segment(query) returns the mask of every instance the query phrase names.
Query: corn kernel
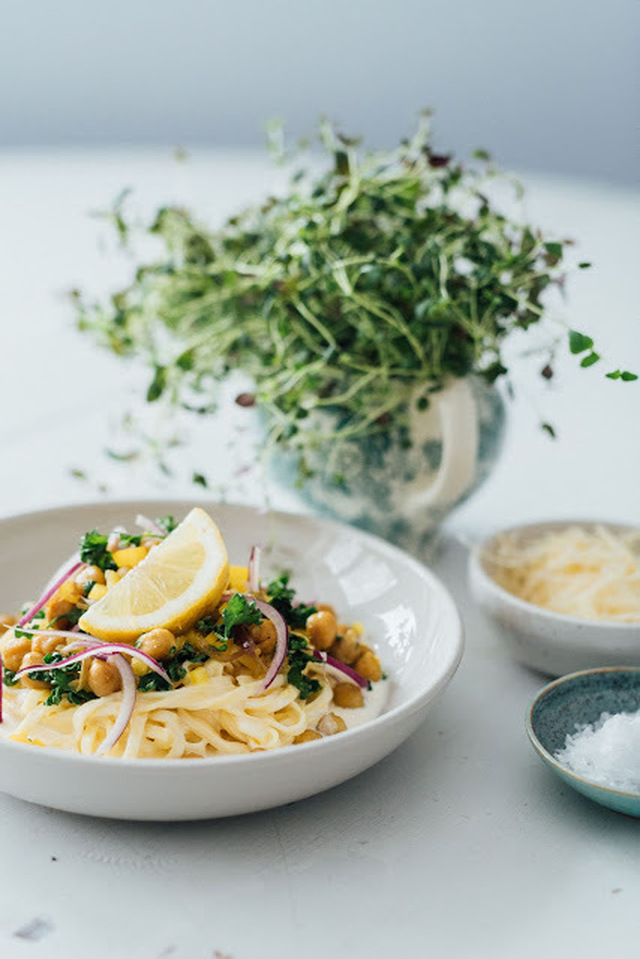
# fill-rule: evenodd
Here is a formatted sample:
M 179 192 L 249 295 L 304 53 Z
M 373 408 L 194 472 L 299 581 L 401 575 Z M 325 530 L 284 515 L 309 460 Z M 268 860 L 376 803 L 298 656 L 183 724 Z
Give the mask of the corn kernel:
M 105 595 L 107 591 L 107 585 L 95 583 L 88 594 L 88 598 L 93 601 L 101 599 Z
M 205 667 L 201 666 L 194 669 L 188 673 L 190 684 L 200 684 L 207 683 L 210 677 Z
M 115 583 L 119 582 L 120 578 L 118 572 L 113 570 L 107 570 L 105 574 L 106 584 L 107 589 L 110 589 Z
M 243 566 L 229 566 L 229 588 L 234 591 L 245 592 L 248 585 L 248 568 Z
M 131 662 L 131 666 L 133 671 L 136 676 L 141 677 L 145 675 L 150 671 L 150 667 L 144 662 L 132 657 Z
M 64 582 L 57 591 L 56 598 L 64 600 L 75 604 L 82 595 L 82 591 L 80 586 L 75 581 L 70 579 Z
M 127 567 L 134 567 L 147 556 L 147 551 L 143 546 L 137 547 L 130 547 L 114 551 L 112 555 L 114 561 L 118 567 L 126 566 Z
M 364 628 L 362 623 L 356 620 L 351 626 L 351 627 L 358 637 L 361 637 L 364 633 Z

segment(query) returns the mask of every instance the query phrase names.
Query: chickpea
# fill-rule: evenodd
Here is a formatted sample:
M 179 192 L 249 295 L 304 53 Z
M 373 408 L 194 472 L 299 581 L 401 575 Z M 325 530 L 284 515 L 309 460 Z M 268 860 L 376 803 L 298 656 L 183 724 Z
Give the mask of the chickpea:
M 342 718 L 331 712 L 328 712 L 319 722 L 317 728 L 320 733 L 327 736 L 336 734 L 347 729 L 346 723 Z
M 109 695 L 115 692 L 121 688 L 121 677 L 118 669 L 114 664 L 97 659 L 93 659 L 89 668 L 88 677 L 88 682 L 89 688 L 96 696 L 101 697 Z
M 327 610 L 322 610 L 311 615 L 306 622 L 306 628 L 310 641 L 316 649 L 323 650 L 328 650 L 335 641 L 337 633 L 337 623 L 335 615 Z
M 331 604 L 322 603 L 313 604 L 319 612 L 322 611 L 330 612 L 337 620 L 335 609 Z
M 275 625 L 270 620 L 266 620 L 259 624 L 253 624 L 249 627 L 248 634 L 250 639 L 260 647 L 260 652 L 269 653 L 275 649 L 277 636 Z
M 322 738 L 321 734 L 314 730 L 306 730 L 295 738 L 293 741 L 294 744 L 300 744 L 316 740 Z
M 12 636 L 6 642 L 3 653 L 3 663 L 6 668 L 12 671 L 17 671 L 21 666 L 24 656 L 31 651 L 31 642 L 29 637 L 19 637 Z
M 15 617 L 9 614 L 0 613 L 0 635 L 2 635 L 6 630 L 15 625 L 16 621 L 17 621 Z
M 30 651 L 24 655 L 20 668 L 25 668 L 31 666 L 40 665 L 44 662 L 42 654 L 36 651 Z M 27 674 L 20 677 L 23 684 L 32 688 L 41 689 L 49 689 L 49 684 L 37 679 L 31 679 Z
M 40 637 L 36 632 L 32 638 L 31 648 L 44 656 L 54 651 L 60 644 L 60 637 L 45 634 Z
M 379 681 L 382 677 L 382 671 L 379 659 L 371 649 L 366 648 L 355 662 L 354 669 L 365 679 L 375 682 Z
M 346 628 L 340 637 L 339 635 L 331 648 L 331 655 L 348 665 L 353 664 L 358 658 L 362 652 L 362 648 L 356 631 L 351 628 Z
M 364 697 L 361 689 L 352 683 L 347 682 L 340 683 L 334 688 L 333 695 L 334 702 L 338 707 L 347 708 L 358 708 L 364 706 Z
M 68 600 L 59 598 L 55 596 L 46 604 L 45 611 L 47 623 L 54 623 L 58 629 L 63 629 L 69 624 L 66 618 L 71 611 L 75 608 L 75 604 Z
M 82 589 L 90 582 L 98 584 L 105 584 L 105 578 L 104 573 L 99 567 L 92 565 L 84 568 L 75 576 L 75 583 Z
M 164 659 L 170 656 L 173 649 L 177 647 L 176 638 L 172 632 L 163 628 L 156 628 L 142 635 L 138 641 L 137 645 L 140 650 L 158 660 Z

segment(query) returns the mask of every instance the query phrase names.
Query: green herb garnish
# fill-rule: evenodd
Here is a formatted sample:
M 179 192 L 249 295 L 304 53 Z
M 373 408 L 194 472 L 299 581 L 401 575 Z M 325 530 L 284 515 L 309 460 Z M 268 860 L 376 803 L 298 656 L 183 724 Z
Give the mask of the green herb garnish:
M 108 536 L 100 533 L 95 528 L 89 532 L 85 533 L 80 542 L 80 557 L 83 562 L 89 565 L 94 565 L 104 571 L 117 569 L 117 566 L 113 559 L 111 552 L 107 549 Z
M 178 683 L 188 674 L 184 663 L 203 663 L 209 658 L 206 653 L 199 651 L 190 642 L 185 642 L 182 648 L 171 657 L 164 660 L 163 665 L 171 680 L 173 685 Z M 151 671 L 138 679 L 138 690 L 143 691 L 165 691 L 174 687 L 155 672 Z
M 263 617 L 253 601 L 248 600 L 242 593 L 235 593 L 229 600 L 223 611 L 223 621 L 224 625 L 223 638 L 226 642 L 231 638 L 232 630 L 237 626 L 242 625 L 261 624 Z
M 300 603 L 294 603 L 295 595 L 294 589 L 289 586 L 290 574 L 283 574 L 267 585 L 266 590 L 271 605 L 279 611 L 291 629 L 304 629 L 309 616 L 317 612 L 317 607 Z
M 156 522 L 165 532 L 167 534 L 171 533 L 178 525 L 176 521 L 172 515 L 166 515 L 156 519 Z
M 75 663 L 68 666 L 60 667 L 56 669 L 39 671 L 26 674 L 31 678 L 47 683 L 51 687 L 51 691 L 45 701 L 45 705 L 59 705 L 65 698 L 71 705 L 79 705 L 95 698 L 95 694 L 87 690 L 77 689 L 73 684 L 78 680 L 82 663 Z M 51 664 L 62 661 L 65 657 L 58 653 L 51 653 L 44 656 L 44 664 Z
M 309 649 L 306 639 L 291 634 L 289 641 L 287 681 L 299 690 L 300 698 L 304 700 L 320 690 L 321 686 L 318 680 L 309 677 L 304 674 L 304 670 L 309 662 L 313 661 L 314 657 Z

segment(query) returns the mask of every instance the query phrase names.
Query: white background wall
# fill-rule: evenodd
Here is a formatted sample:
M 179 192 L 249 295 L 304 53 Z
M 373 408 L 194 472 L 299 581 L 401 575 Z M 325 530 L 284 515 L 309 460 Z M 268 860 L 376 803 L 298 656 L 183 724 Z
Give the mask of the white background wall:
M 638 119 L 640 4 L 633 0 L 323 0 L 55 0 L 0 0 L 0 146 L 130 143 L 261 145 L 265 122 L 276 114 L 286 120 L 294 134 L 310 133 L 321 112 L 336 118 L 346 131 L 364 134 L 372 145 L 389 145 L 409 130 L 419 108 L 433 105 L 440 148 L 464 153 L 474 146 L 488 146 L 503 164 L 526 169 L 566 172 L 628 183 L 635 181 L 640 163 L 640 126 Z

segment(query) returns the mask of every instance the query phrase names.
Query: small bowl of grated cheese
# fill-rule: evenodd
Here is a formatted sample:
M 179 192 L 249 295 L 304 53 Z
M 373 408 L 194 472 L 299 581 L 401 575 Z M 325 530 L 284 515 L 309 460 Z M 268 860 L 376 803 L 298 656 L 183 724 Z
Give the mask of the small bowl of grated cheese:
M 525 719 L 528 736 L 539 757 L 566 783 L 593 801 L 622 813 L 640 818 L 640 667 L 608 667 L 601 669 L 581 671 L 555 680 L 539 692 L 532 704 Z
M 469 561 L 470 587 L 476 601 L 497 626 L 499 635 L 519 661 L 536 670 L 552 676 L 603 666 L 640 666 L 640 529 L 625 525 L 588 521 L 554 521 L 519 526 L 497 533 L 471 551 Z

